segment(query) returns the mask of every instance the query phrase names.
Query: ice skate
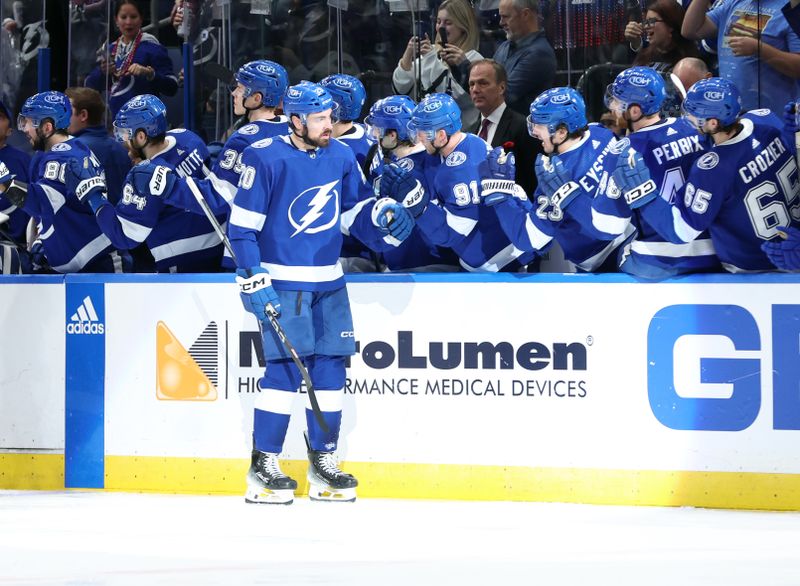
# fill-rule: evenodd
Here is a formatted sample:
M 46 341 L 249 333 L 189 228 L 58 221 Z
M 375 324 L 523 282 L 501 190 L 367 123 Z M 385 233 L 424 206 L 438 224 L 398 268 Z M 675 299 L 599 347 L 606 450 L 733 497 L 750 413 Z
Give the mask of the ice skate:
M 308 449 L 309 465 L 307 477 L 309 481 L 309 499 L 316 501 L 327 501 L 354 502 L 356 498 L 356 488 L 358 483 L 355 477 L 340 470 L 334 452 L 325 452 Z
M 292 504 L 297 482 L 283 473 L 280 468 L 277 454 L 253 450 L 251 465 L 247 475 L 247 489 L 245 497 L 245 502 L 259 504 Z

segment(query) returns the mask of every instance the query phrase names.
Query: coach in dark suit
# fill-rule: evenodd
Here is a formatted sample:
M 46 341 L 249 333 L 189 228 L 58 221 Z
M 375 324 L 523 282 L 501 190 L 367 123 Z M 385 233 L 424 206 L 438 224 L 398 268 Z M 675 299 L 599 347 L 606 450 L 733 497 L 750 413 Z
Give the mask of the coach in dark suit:
M 470 96 L 474 105 L 481 115 L 477 125 L 465 129 L 484 139 L 493 147 L 500 146 L 509 141 L 514 143 L 513 151 L 516 159 L 516 182 L 524 188 L 529 197 L 533 200 L 533 192 L 536 186 L 534 163 L 537 154 L 541 152 L 541 143 L 528 134 L 526 118 L 506 105 L 504 96 L 507 86 L 506 72 L 502 65 L 490 59 L 474 61 L 470 67 L 469 84 Z

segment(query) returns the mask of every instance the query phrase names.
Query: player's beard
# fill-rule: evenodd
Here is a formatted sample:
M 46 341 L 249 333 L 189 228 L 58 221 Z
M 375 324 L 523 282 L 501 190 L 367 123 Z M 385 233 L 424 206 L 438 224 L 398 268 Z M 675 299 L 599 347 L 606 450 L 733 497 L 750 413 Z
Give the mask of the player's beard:
M 47 141 L 50 137 L 49 136 L 45 137 L 42 133 L 40 127 L 35 129 L 36 138 L 30 141 L 33 149 L 36 151 L 42 151 L 42 152 L 46 150 L 46 145 Z
M 295 135 L 299 137 L 305 144 L 314 148 L 325 148 L 329 146 L 332 133 L 332 131 L 327 131 L 312 139 L 309 135 L 307 126 L 305 126 L 302 134 L 295 132 Z

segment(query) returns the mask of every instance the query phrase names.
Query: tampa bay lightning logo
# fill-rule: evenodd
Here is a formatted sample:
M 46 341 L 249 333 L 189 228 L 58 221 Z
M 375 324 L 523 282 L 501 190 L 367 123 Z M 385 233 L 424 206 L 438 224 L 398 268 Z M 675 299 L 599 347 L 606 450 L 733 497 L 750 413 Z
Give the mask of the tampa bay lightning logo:
M 272 144 L 273 140 L 272 138 L 267 138 L 254 142 L 251 146 L 255 148 L 264 148 Z
M 630 146 L 630 141 L 627 137 L 622 139 L 618 140 L 610 147 L 609 152 L 613 154 L 620 154 Z
M 312 187 L 300 193 L 290 204 L 288 210 L 288 219 L 295 231 L 290 237 L 293 237 L 303 232 L 310 234 L 322 232 L 336 226 L 339 219 L 339 193 L 335 188 L 340 180 L 336 180 L 326 184 Z
M 62 152 L 71 150 L 72 146 L 65 142 L 62 143 L 59 143 L 55 145 L 51 148 L 51 151 L 56 152 Z
M 749 113 L 756 116 L 766 116 L 770 114 L 771 110 L 764 108 L 760 109 L 750 110 Z
M 250 135 L 255 135 L 258 131 L 258 126 L 255 124 L 247 124 L 239 129 L 239 134 Z
M 409 158 L 403 158 L 396 161 L 396 164 L 403 169 L 407 171 L 412 171 L 415 165 L 413 160 Z
M 703 170 L 708 170 L 712 169 L 717 166 L 719 161 L 719 157 L 717 153 L 713 152 L 709 152 L 700 157 L 700 158 L 697 162 L 698 167 Z
M 457 166 L 463 164 L 467 159 L 467 155 L 460 151 L 454 151 L 446 158 L 445 162 L 446 166 L 451 167 Z

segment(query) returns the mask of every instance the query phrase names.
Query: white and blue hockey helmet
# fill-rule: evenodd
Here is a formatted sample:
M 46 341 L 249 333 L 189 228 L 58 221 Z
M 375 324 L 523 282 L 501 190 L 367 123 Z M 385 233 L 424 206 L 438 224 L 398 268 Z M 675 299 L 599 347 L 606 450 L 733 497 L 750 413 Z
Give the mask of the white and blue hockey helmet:
M 115 137 L 122 142 L 128 141 L 140 130 L 144 131 L 148 137 L 152 138 L 163 134 L 167 131 L 166 107 L 160 99 L 150 93 L 134 97 L 124 104 L 116 114 L 113 125 Z
M 460 108 L 450 95 L 441 93 L 435 93 L 427 96 L 419 102 L 414 110 L 408 126 L 410 131 L 416 135 L 424 134 L 428 140 L 432 142 L 438 130 L 444 130 L 448 137 L 461 130 L 462 125 Z
M 537 124 L 546 126 L 550 135 L 554 134 L 559 127 L 563 125 L 571 133 L 586 127 L 588 123 L 585 110 L 585 103 L 581 95 L 575 90 L 569 87 L 557 87 L 544 91 L 531 103 L 527 120 L 529 134 L 533 137 L 533 126 Z
M 728 126 L 732 124 L 738 119 L 742 108 L 740 92 L 733 82 L 720 78 L 711 78 L 697 81 L 688 91 L 682 105 L 682 115 L 699 130 L 703 127 L 706 121 L 710 119 L 717 119 L 722 126 Z
M 31 96 L 24 102 L 18 117 L 18 128 L 22 131 L 29 121 L 34 128 L 38 128 L 42 122 L 51 119 L 56 130 L 68 129 L 72 113 L 71 102 L 65 94 L 55 91 L 46 91 Z
M 659 112 L 662 104 L 666 97 L 665 83 L 661 75 L 652 68 L 638 66 L 623 70 L 607 88 L 605 96 L 605 105 L 613 112 L 620 115 L 628 110 L 631 106 L 636 105 L 641 109 L 643 115 L 648 116 Z

